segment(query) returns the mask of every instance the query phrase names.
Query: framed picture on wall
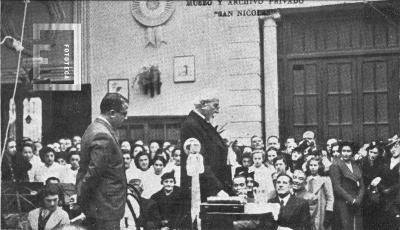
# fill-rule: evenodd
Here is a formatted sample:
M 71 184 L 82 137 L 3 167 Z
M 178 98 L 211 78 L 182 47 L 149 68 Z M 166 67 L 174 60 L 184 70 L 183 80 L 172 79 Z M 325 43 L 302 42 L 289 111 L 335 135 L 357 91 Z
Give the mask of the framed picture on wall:
M 119 93 L 123 96 L 129 100 L 129 80 L 127 79 L 109 79 L 108 82 L 108 92 L 110 93 L 115 92 Z
M 195 57 L 193 56 L 177 56 L 175 57 L 174 58 L 174 82 L 177 83 L 190 82 L 194 82 L 195 80 Z

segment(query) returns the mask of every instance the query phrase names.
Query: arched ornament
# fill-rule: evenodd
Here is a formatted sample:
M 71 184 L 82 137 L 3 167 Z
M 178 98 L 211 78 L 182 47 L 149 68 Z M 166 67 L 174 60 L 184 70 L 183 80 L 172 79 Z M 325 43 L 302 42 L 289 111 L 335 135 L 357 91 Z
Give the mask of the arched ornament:
M 162 43 L 167 43 L 163 38 L 162 25 L 166 23 L 170 19 L 173 14 L 175 10 L 175 1 L 166 1 L 150 0 L 144 1 L 134 0 L 131 5 L 131 11 L 133 16 L 137 22 L 146 27 L 146 46 L 151 45 L 156 47 L 160 47 Z

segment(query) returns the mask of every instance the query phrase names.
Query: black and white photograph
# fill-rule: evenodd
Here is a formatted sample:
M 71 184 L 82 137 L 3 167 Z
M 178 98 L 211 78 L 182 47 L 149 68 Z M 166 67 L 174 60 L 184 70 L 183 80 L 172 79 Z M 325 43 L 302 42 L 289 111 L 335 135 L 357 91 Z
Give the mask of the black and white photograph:
M 1 170 L 0 229 L 11 230 L 340 230 L 400 230 L 400 0 L 0 0 L 1 15 L 0 26 Z

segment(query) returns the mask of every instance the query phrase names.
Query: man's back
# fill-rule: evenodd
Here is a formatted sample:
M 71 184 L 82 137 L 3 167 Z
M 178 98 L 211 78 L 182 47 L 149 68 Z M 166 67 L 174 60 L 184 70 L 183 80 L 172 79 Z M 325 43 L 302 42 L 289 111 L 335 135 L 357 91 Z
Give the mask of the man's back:
M 107 122 L 98 118 L 86 130 L 81 142 L 81 157 L 80 166 L 77 177 L 77 184 L 78 200 L 81 205 L 84 212 L 87 216 L 98 219 L 111 220 L 121 219 L 123 216 L 126 197 L 126 178 L 122 154 L 113 130 Z

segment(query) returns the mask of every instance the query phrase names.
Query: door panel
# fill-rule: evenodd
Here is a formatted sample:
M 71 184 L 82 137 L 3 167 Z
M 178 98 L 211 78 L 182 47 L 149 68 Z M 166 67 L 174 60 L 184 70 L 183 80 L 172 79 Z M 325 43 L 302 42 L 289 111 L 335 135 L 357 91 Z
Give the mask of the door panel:
M 324 109 L 324 113 L 326 117 L 322 118 L 324 122 L 323 127 L 323 132 L 327 138 L 335 138 L 340 137 L 349 140 L 354 139 L 356 127 L 354 123 L 356 111 L 354 111 L 355 105 L 355 94 L 353 90 L 355 78 L 355 62 L 350 59 L 332 59 L 321 64 L 325 74 L 323 76 L 321 80 L 323 85 L 326 89 L 322 95 L 323 101 L 327 102 L 321 105 Z
M 292 109 L 293 113 L 293 121 L 292 134 L 297 138 L 301 137 L 302 133 L 307 130 L 317 131 L 318 127 L 320 110 L 318 105 L 319 103 L 319 92 L 317 91 L 319 87 L 319 68 L 317 62 L 292 62 L 290 67 L 291 73 L 290 73 L 292 81 L 292 94 L 290 98 L 292 99 L 293 105 Z
M 362 118 L 363 141 L 366 142 L 378 139 L 383 139 L 389 137 L 390 133 L 389 131 L 388 100 L 388 73 L 389 73 L 388 69 L 390 58 L 378 57 L 376 58 L 364 58 L 360 59 L 361 71 L 360 70 L 361 94 L 360 92 L 362 106 L 360 114 L 363 114 Z
M 291 89 L 289 96 L 292 110 L 290 127 L 287 133 L 299 139 L 304 131 L 311 130 L 316 132 L 321 142 L 331 138 L 339 138 L 345 140 L 350 140 L 361 143 L 365 143 L 375 140 L 381 140 L 386 139 L 397 131 L 398 127 L 388 124 L 399 124 L 396 120 L 397 114 L 397 105 L 392 102 L 396 100 L 398 68 L 398 56 L 376 57 L 332 58 L 324 60 L 298 60 L 289 62 Z

